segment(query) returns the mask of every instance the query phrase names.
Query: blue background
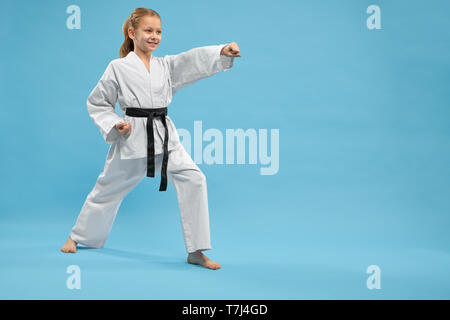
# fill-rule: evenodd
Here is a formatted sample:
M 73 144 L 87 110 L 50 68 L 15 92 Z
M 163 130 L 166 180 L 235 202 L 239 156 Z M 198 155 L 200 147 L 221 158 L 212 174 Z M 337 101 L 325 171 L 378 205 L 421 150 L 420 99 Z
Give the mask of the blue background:
M 2 48 L 0 52 L 2 111 L 1 121 L 0 290 L 1 299 L 450 299 L 450 218 L 449 121 L 450 41 L 449 1 L 330 1 L 155 1 L 7 1 L 2 2 L 1 24 Z M 193 131 L 193 120 L 201 120 L 205 129 L 262 128 L 280 130 L 280 167 L 277 175 L 260 176 L 260 164 L 198 165 L 207 177 L 213 249 L 204 253 L 223 267 L 215 271 L 187 264 L 175 189 L 170 184 L 166 193 L 158 192 L 159 178 L 143 180 L 123 201 L 105 249 L 79 249 L 76 254 L 60 253 L 85 199 L 103 168 L 108 148 L 88 114 L 85 101 L 110 61 L 117 58 L 123 39 L 122 24 L 136 7 L 150 7 L 162 16 L 163 39 L 154 56 L 179 53 L 198 46 L 237 42 L 243 56 L 235 59 L 233 68 L 177 92 L 168 110 L 177 127 Z M 74 3 L 81 8 L 81 30 L 66 29 L 66 8 Z M 366 25 L 368 5 L 380 5 L 382 30 L 369 30 Z M 68 265 L 81 267 L 81 290 L 69 290 L 66 286 Z M 375 264 L 381 269 L 381 289 L 368 290 L 366 268 Z

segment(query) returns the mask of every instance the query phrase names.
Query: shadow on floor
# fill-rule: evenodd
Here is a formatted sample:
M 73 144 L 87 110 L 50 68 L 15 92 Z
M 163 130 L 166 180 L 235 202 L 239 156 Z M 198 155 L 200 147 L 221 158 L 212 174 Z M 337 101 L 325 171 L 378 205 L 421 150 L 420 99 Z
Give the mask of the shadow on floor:
M 181 270 L 185 270 L 187 266 L 188 267 L 197 267 L 187 263 L 186 258 L 182 258 L 164 255 L 148 253 L 136 252 L 122 250 L 109 248 L 99 248 L 81 247 L 81 246 L 76 249 L 79 250 L 87 250 L 106 255 L 122 258 L 136 260 L 147 264 L 162 266 L 166 268 Z

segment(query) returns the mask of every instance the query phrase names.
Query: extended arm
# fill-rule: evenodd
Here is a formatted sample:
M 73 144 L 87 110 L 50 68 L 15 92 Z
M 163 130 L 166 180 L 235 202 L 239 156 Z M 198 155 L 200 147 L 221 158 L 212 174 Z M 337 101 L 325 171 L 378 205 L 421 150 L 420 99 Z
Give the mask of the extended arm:
M 230 69 L 233 65 L 233 61 L 234 57 L 225 56 L 220 54 L 222 49 L 227 44 L 220 44 L 222 45 L 205 46 L 191 49 L 176 55 L 166 55 L 164 58 L 168 65 L 170 73 L 172 85 L 172 94 L 185 87 L 201 79 L 212 76 L 213 74 Z
M 119 117 L 115 111 L 115 106 L 117 101 L 118 89 L 118 84 L 115 78 L 113 67 L 110 63 L 96 86 L 90 94 L 87 100 L 87 109 L 91 118 L 99 129 L 105 141 L 109 144 L 115 141 L 120 135 L 118 131 L 115 127 L 115 123 L 124 122 L 122 118 Z

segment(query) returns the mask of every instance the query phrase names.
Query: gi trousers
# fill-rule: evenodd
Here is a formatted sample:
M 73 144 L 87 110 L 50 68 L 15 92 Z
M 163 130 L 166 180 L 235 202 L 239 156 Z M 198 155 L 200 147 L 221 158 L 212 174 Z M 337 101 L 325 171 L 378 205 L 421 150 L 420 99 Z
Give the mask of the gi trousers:
M 89 247 L 103 248 L 108 237 L 117 213 L 124 197 L 146 176 L 147 164 L 147 158 L 129 159 L 120 159 L 120 153 L 117 144 L 113 143 L 109 150 L 103 172 L 99 176 L 93 189 L 87 197 L 70 235 L 73 241 Z M 190 253 L 199 250 L 211 250 L 206 177 L 194 162 L 181 144 L 176 148 L 169 151 L 169 157 L 167 169 L 167 179 L 176 189 L 181 219 L 181 224 L 186 251 Z M 161 172 L 163 153 L 155 154 L 155 173 Z M 157 175 L 152 179 L 159 179 Z

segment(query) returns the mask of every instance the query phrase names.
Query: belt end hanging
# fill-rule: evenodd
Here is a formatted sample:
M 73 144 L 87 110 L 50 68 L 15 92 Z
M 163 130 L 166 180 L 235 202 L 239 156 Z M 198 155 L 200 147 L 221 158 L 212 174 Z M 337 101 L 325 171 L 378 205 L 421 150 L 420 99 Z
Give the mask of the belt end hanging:
M 167 179 L 164 175 L 161 180 L 159 191 L 166 191 L 167 187 Z

